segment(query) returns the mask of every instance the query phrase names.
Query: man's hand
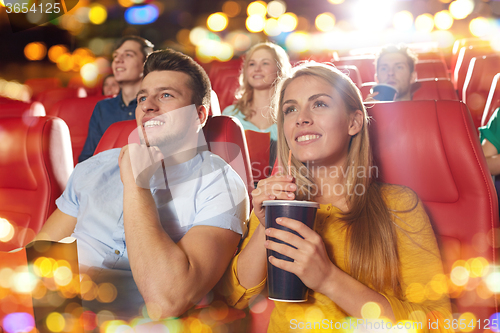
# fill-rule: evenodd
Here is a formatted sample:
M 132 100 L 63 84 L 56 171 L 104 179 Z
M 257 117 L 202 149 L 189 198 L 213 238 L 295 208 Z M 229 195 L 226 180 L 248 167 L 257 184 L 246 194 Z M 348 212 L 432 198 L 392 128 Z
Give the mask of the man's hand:
M 163 158 L 163 155 L 157 147 L 148 147 L 145 145 L 134 144 L 125 145 L 121 150 L 119 157 L 119 163 L 121 180 L 124 185 L 129 185 L 133 183 L 142 188 L 149 189 L 150 187 L 149 183 L 151 178 L 157 169 L 161 166 L 161 162 Z

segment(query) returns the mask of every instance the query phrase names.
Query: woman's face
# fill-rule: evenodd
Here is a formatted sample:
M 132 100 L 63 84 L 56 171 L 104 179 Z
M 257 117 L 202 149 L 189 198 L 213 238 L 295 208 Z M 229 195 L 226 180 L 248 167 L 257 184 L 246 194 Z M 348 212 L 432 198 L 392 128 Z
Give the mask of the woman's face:
M 263 48 L 255 51 L 251 56 L 245 69 L 248 82 L 251 87 L 257 90 L 270 89 L 277 77 L 277 73 L 278 69 L 277 64 L 274 58 L 272 53 L 268 50 Z
M 357 110 L 351 117 L 347 112 L 345 104 L 336 89 L 323 79 L 317 76 L 303 75 L 290 82 L 285 91 L 282 106 L 280 111 L 283 112 L 284 120 L 283 126 L 284 134 L 293 155 L 301 162 L 314 162 L 314 166 L 338 166 L 343 165 L 348 152 L 348 148 L 351 137 L 361 130 L 362 112 Z

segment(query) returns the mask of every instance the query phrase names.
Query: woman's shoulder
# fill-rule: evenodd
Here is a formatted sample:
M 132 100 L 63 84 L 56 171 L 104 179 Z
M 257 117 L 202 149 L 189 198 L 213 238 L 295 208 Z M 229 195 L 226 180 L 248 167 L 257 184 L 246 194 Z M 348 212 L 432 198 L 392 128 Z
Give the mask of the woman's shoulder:
M 381 194 L 389 210 L 398 211 L 406 211 L 414 209 L 418 204 L 420 200 L 417 194 L 411 188 L 402 185 L 390 184 L 385 183 L 380 185 L 380 190 Z
M 236 114 L 237 114 L 241 113 L 239 109 L 237 109 L 235 104 L 234 104 L 226 107 L 222 112 L 223 115 L 236 116 Z

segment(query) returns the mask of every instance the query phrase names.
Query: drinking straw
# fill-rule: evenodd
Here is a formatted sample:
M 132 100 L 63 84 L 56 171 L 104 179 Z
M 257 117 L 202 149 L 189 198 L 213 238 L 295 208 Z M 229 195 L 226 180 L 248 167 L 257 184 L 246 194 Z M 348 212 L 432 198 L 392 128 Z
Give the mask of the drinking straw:
M 291 161 L 292 153 L 290 149 L 289 153 L 288 164 L 288 175 L 291 175 Z

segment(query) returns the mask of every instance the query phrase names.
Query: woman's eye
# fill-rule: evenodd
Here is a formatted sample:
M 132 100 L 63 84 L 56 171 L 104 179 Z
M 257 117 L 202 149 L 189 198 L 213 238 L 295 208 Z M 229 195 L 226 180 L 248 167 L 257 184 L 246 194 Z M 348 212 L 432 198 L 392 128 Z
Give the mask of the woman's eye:
M 285 115 L 286 115 L 297 110 L 296 109 L 294 106 L 290 106 L 290 107 L 285 108 L 283 112 L 284 114 Z
M 316 101 L 314 104 L 314 108 L 319 107 L 325 107 L 327 106 L 324 102 L 320 101 Z

